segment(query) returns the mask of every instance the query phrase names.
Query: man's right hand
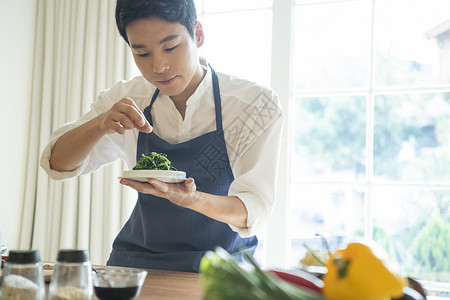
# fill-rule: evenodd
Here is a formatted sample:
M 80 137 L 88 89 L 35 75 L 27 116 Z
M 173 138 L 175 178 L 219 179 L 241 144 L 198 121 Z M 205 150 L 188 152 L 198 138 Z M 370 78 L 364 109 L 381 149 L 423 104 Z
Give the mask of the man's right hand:
M 60 136 L 53 147 L 50 159 L 50 165 L 52 169 L 59 171 L 72 171 L 81 165 L 92 150 L 104 135 L 115 133 L 124 134 L 126 130 L 130 130 L 135 128 L 140 131 L 150 133 L 153 129 L 146 119 L 143 113 L 135 103 L 134 101 L 128 98 L 123 98 L 112 106 L 109 110 L 101 114 L 87 122 L 67 132 Z
M 100 123 L 100 131 L 104 134 L 108 134 L 115 133 L 124 134 L 126 129 L 127 130 L 135 128 L 142 132 L 149 133 L 153 130 L 152 126 L 148 122 L 143 113 L 132 99 L 128 98 L 123 98 L 113 105 L 109 110 L 98 116 Z

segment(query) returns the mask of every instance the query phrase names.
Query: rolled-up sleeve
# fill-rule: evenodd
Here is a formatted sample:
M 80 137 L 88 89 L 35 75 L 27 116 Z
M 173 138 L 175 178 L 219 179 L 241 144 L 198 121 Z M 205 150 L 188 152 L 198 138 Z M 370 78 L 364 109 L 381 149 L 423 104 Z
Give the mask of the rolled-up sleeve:
M 55 180 L 66 180 L 82 174 L 85 169 L 87 164 L 87 160 L 80 166 L 76 169 L 72 171 L 68 172 L 62 172 L 52 169 L 50 164 L 50 160 L 53 148 L 60 136 L 78 125 L 74 123 L 69 123 L 60 128 L 52 134 L 50 142 L 46 146 L 42 152 L 40 160 L 40 164 L 43 169 L 48 175 L 51 178 Z

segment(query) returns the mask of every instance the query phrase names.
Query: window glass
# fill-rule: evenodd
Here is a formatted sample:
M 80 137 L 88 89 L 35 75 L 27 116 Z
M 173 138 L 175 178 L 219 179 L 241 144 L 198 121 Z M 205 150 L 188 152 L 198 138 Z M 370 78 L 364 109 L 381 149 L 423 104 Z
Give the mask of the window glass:
M 352 187 L 344 187 L 308 186 L 297 184 L 291 186 L 290 194 L 295 196 L 291 198 L 291 214 L 290 218 L 291 222 L 291 265 L 296 266 L 305 255 L 306 251 L 304 244 L 313 249 L 322 250 L 325 254 L 327 250 L 324 248 L 323 241 L 314 236 L 315 233 L 323 234 L 326 238 L 329 244 L 330 250 L 334 250 L 345 243 L 350 238 L 364 235 L 364 193 L 361 189 Z
M 450 34 L 450 1 L 444 0 L 431 0 L 427 1 L 419 0 L 380 0 L 375 2 L 375 26 L 374 30 L 375 36 L 374 40 L 375 46 L 375 84 L 379 86 L 400 85 L 424 85 L 450 83 Z
M 197 16 L 200 20 L 201 15 L 203 11 L 203 0 L 194 0 L 195 5 L 197 13 Z
M 296 98 L 293 107 L 293 133 L 292 144 L 293 148 L 291 160 L 291 176 L 293 180 L 344 181 L 352 181 L 360 179 L 364 179 L 365 169 L 366 118 L 366 98 L 362 96 L 338 96 L 334 97 L 308 98 Z
M 326 88 L 359 87 L 366 86 L 368 82 L 370 27 L 370 16 L 368 8 L 368 1 L 350 1 L 330 4 L 306 5 L 299 5 L 295 10 L 294 53 L 294 88 L 299 90 L 313 88 Z
M 374 222 L 373 233 L 374 240 L 388 252 L 390 258 L 397 261 L 411 278 L 419 278 L 426 284 L 430 281 L 450 282 L 450 194 L 450 190 L 411 188 L 387 187 L 374 188 L 373 205 Z M 431 291 L 430 296 L 438 294 Z M 430 284 L 430 289 L 434 288 Z
M 271 10 L 260 10 L 258 11 L 251 11 L 232 13 L 205 15 L 203 23 L 205 34 L 205 43 L 200 52 L 211 64 L 213 68 L 229 74 L 234 75 L 270 86 L 271 41 L 272 24 L 271 23 Z
M 246 1 L 238 0 L 229 0 L 225 1 L 221 0 L 206 0 L 202 2 L 205 13 L 214 12 L 220 12 L 238 10 L 256 9 L 263 8 L 267 8 L 272 6 L 272 0 L 244 0 Z
M 448 182 L 450 175 L 450 137 L 449 133 L 450 123 L 450 93 L 418 93 L 416 94 L 380 95 L 375 97 L 375 113 L 374 117 L 375 125 L 374 148 L 374 174 L 378 180 L 399 180 L 417 182 Z

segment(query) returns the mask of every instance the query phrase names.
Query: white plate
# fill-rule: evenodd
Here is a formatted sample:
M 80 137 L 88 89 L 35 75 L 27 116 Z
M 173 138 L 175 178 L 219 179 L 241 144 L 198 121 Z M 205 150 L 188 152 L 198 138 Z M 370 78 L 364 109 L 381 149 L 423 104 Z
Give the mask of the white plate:
M 152 178 L 168 183 L 173 183 L 184 182 L 186 179 L 186 173 L 181 171 L 157 170 L 130 170 L 124 171 L 121 178 L 125 178 L 134 180 L 142 182 L 147 182 L 148 178 Z

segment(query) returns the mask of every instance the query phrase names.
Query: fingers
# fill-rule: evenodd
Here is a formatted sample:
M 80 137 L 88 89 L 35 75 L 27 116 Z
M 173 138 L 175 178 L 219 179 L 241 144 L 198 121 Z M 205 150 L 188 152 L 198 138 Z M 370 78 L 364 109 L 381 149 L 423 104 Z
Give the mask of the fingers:
M 120 183 L 128 186 L 138 191 L 139 192 L 147 194 L 152 194 L 156 196 L 161 197 L 167 198 L 167 193 L 171 192 L 170 188 L 170 184 L 165 183 L 155 179 L 148 179 L 148 182 L 146 183 L 133 180 L 124 178 L 120 179 Z
M 112 123 L 111 126 L 115 126 L 112 124 L 118 124 L 116 125 L 124 129 L 131 129 L 135 127 L 134 123 L 133 122 L 127 115 L 122 112 L 116 111 L 111 111 L 109 118 L 107 121 Z
M 104 127 L 120 134 L 122 134 L 127 130 L 135 128 L 143 132 L 147 133 L 151 132 L 153 128 L 149 123 L 145 117 L 143 113 L 139 108 L 134 101 L 128 98 L 124 98 L 114 104 L 109 111 L 105 113 L 104 123 Z
M 149 133 L 153 129 L 146 118 L 143 113 L 139 108 L 134 101 L 128 98 L 124 98 L 120 101 L 127 105 L 120 107 L 125 109 L 124 113 L 127 115 L 132 122 L 134 126 L 134 127 L 143 132 Z
M 143 182 L 141 182 L 129 179 L 121 178 L 120 183 L 130 187 L 141 193 L 146 194 L 150 194 L 154 195 L 158 197 L 162 197 L 165 195 L 162 193 L 156 188 L 151 184 Z
M 196 191 L 196 185 L 194 179 L 190 177 L 191 178 L 189 178 L 185 181 L 185 185 L 188 191 L 191 192 Z
M 195 197 L 196 185 L 194 179 L 189 178 L 183 183 L 167 183 L 154 179 L 148 179 L 147 183 L 140 182 L 128 179 L 121 179 L 120 183 L 128 186 L 134 189 L 139 192 L 146 194 L 151 194 L 158 197 L 165 198 L 178 205 L 185 207 L 191 207 L 195 202 Z
M 158 180 L 152 179 L 148 179 L 148 183 L 149 183 L 156 189 L 160 192 L 163 193 L 168 193 L 169 191 L 169 185 L 166 183 L 162 182 Z
M 138 129 L 140 131 L 145 133 L 149 133 L 152 132 L 153 128 L 148 122 L 145 118 L 145 122 L 144 125 L 134 124 L 134 127 Z

